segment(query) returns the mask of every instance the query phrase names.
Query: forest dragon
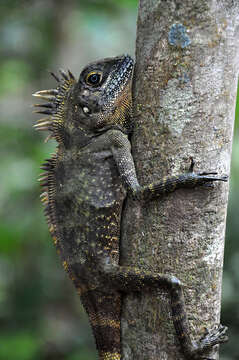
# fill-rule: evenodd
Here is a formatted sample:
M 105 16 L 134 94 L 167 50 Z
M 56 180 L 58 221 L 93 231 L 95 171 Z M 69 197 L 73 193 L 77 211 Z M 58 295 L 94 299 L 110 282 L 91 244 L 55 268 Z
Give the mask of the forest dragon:
M 88 314 L 94 335 L 100 360 L 122 360 L 121 347 L 121 302 L 123 293 L 145 291 L 161 287 L 167 288 L 171 302 L 172 319 L 182 351 L 186 359 L 206 359 L 205 352 L 215 345 L 227 341 L 226 332 L 227 328 L 221 325 L 207 334 L 198 342 L 191 340 L 185 308 L 182 287 L 179 280 L 175 276 L 155 273 L 138 268 L 121 266 L 119 261 L 120 255 L 120 235 L 123 204 L 127 195 L 140 202 L 152 200 L 180 188 L 191 188 L 217 181 L 227 181 L 227 176 L 219 176 L 215 173 L 194 173 L 192 163 L 189 172 L 173 177 L 165 178 L 158 182 L 142 186 L 138 183 L 129 137 L 133 129 L 131 86 L 134 63 L 130 56 L 125 55 L 108 58 L 89 64 L 81 73 L 78 82 L 70 71 L 60 70 L 60 76 L 53 74 L 58 83 L 56 89 L 38 91 L 33 95 L 48 102 L 36 105 L 38 113 L 46 115 L 44 119 L 38 120 L 35 126 L 37 130 L 50 132 L 49 137 L 56 139 L 58 143 L 57 152 L 41 166 L 44 171 L 40 179 L 43 190 L 41 197 L 44 204 L 50 232 L 64 266 L 79 293 L 83 305 Z

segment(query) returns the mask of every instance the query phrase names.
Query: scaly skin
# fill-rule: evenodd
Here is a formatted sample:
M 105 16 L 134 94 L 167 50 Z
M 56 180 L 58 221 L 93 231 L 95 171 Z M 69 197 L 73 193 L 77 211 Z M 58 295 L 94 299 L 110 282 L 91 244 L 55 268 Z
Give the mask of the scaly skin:
M 189 188 L 217 181 L 226 181 L 228 178 L 218 176 L 214 173 L 194 173 L 192 164 L 188 173 L 162 180 L 142 187 L 138 183 L 128 135 L 134 129 L 131 113 L 131 85 L 133 62 L 129 55 L 101 60 L 87 66 L 82 72 L 77 82 L 70 72 L 61 71 L 62 80 L 53 74 L 58 82 L 57 89 L 39 91 L 33 95 L 48 100 L 47 104 L 35 104 L 44 109 L 35 111 L 49 116 L 39 121 L 35 127 L 39 130 L 50 130 L 50 136 L 58 141 L 57 153 L 41 166 L 46 172 L 42 174 L 41 180 L 44 191 L 41 197 L 45 206 L 50 231 L 65 269 L 74 283 L 89 316 L 100 360 L 121 360 L 120 324 L 121 302 L 121 292 L 144 291 L 145 287 L 150 288 L 164 287 L 168 289 L 171 300 L 172 316 L 177 335 L 186 359 L 205 359 L 204 353 L 216 344 L 227 341 L 226 328 L 221 326 L 207 335 L 198 344 L 191 340 L 180 281 L 175 276 L 149 272 L 136 268 L 128 268 L 119 265 L 119 252 L 121 217 L 122 207 L 127 194 L 133 197 L 136 201 L 151 200 L 182 187 Z

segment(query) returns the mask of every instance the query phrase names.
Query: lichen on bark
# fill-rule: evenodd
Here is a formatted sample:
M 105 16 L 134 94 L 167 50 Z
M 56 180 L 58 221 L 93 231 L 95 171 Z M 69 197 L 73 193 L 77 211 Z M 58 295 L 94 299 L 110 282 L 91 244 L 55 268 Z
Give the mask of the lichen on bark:
M 216 171 L 220 174 L 229 174 L 231 149 L 239 57 L 238 29 L 239 21 L 239 3 L 231 0 L 193 0 L 189 1 L 169 0 L 141 0 L 139 6 L 136 48 L 136 64 L 133 89 L 134 101 L 135 129 L 132 141 L 132 149 L 140 182 L 144 184 L 161 179 L 164 175 L 174 175 L 188 170 L 191 155 L 196 162 L 195 171 Z M 139 204 L 128 201 L 123 212 L 122 249 L 121 264 L 137 266 L 154 271 L 175 274 L 185 285 L 185 296 L 188 314 L 193 337 L 200 338 L 205 327 L 209 328 L 220 321 L 220 298 L 225 226 L 228 192 L 228 184 L 217 183 L 212 189 L 202 188 L 191 190 L 180 190 L 151 203 L 142 208 Z M 167 292 L 160 291 L 127 295 L 124 299 L 122 325 L 123 360 L 140 360 L 183 359 L 178 346 L 170 316 L 169 298 Z M 216 349 L 212 352 L 211 357 L 217 359 Z

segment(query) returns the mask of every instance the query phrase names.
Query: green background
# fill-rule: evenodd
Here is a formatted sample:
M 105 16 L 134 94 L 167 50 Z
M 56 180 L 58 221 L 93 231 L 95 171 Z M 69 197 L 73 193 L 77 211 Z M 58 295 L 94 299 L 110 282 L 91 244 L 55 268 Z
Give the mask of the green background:
M 55 87 L 54 79 L 50 78 L 48 71 L 54 71 L 60 67 L 69 68 L 78 76 L 81 68 L 90 61 L 103 57 L 127 53 L 134 56 L 137 10 L 137 1 L 89 0 L 85 1 L 39 0 L 31 1 L 1 0 L 0 5 L 0 192 L 0 360 L 92 360 L 97 358 L 88 321 L 71 284 L 61 266 L 50 238 L 39 199 L 40 189 L 36 180 L 40 172 L 39 166 L 55 148 L 55 142 L 43 143 L 45 136 L 33 131 L 32 124 L 37 117 L 32 115 L 32 93 L 40 89 Z M 223 290 L 222 322 L 230 327 L 230 342 L 221 349 L 221 360 L 239 359 L 238 339 L 239 331 L 239 247 L 237 236 L 238 232 L 239 174 L 239 143 L 235 136 L 233 151 L 229 207 L 228 211 Z M 239 121 L 236 113 L 236 124 Z

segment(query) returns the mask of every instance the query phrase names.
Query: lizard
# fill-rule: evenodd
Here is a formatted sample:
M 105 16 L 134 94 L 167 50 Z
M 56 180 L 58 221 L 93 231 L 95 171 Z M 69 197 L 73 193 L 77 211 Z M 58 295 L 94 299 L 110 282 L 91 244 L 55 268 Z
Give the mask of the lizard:
M 221 325 L 206 333 L 200 341 L 194 341 L 191 337 L 187 317 L 181 281 L 171 274 L 163 274 L 120 265 L 120 233 L 123 205 L 127 196 L 131 196 L 137 202 L 151 201 L 180 188 L 192 188 L 202 185 L 209 185 L 216 181 L 227 181 L 227 176 L 219 176 L 214 172 L 197 173 L 193 171 L 193 160 L 188 173 L 164 178 L 157 182 L 142 186 L 138 183 L 129 137 L 133 130 L 132 101 L 132 84 L 134 61 L 128 54 L 115 57 L 107 58 L 91 63 L 82 70 L 78 79 L 69 71 L 60 70 L 59 74 L 51 73 L 57 81 L 56 89 L 37 91 L 34 96 L 48 102 L 35 104 L 36 113 L 47 115 L 33 126 L 38 130 L 51 132 L 49 136 L 57 141 L 57 150 L 40 168 L 44 170 L 39 179 L 43 188 L 41 199 L 44 205 L 50 233 L 64 267 L 74 284 L 89 318 L 100 360 L 122 360 L 121 343 L 121 327 L 120 318 L 123 293 L 146 291 L 162 287 L 167 289 L 170 298 L 172 317 L 177 337 L 185 359 L 205 359 L 205 353 L 215 345 L 227 341 L 226 327 Z

